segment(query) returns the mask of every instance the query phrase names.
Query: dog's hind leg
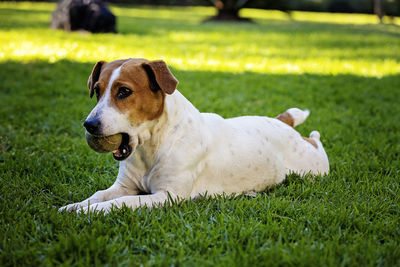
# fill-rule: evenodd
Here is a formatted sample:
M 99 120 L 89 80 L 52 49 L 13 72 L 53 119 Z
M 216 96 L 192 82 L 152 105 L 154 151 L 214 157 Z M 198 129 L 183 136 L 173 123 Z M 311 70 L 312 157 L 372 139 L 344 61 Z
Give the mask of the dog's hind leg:
M 318 131 L 312 131 L 309 137 L 300 137 L 296 142 L 298 143 L 292 147 L 288 147 L 289 151 L 287 151 L 286 155 L 286 166 L 290 174 L 292 172 L 302 175 L 308 174 L 317 175 L 327 175 L 329 172 L 329 161 L 327 155 L 323 146 L 320 140 L 320 135 Z
M 297 173 L 303 175 L 309 173 L 316 175 L 325 175 L 329 173 L 329 161 L 323 146 L 320 140 L 320 135 L 318 131 L 312 131 L 309 137 L 303 137 L 299 135 L 297 140 L 292 144 L 287 146 L 286 166 L 288 171 Z M 290 126 L 294 127 L 304 122 L 310 113 L 308 110 L 301 110 L 297 108 L 291 108 L 275 118 Z
M 329 173 L 329 162 L 328 157 L 324 148 L 320 140 L 320 133 L 317 131 L 312 131 L 309 138 L 305 138 L 303 137 L 306 141 L 310 143 L 315 147 L 318 152 L 319 156 L 318 173 L 322 175 L 325 175 Z
M 307 110 L 301 110 L 297 108 L 291 108 L 282 113 L 275 118 L 283 122 L 292 127 L 294 127 L 304 122 L 309 115 L 311 113 Z

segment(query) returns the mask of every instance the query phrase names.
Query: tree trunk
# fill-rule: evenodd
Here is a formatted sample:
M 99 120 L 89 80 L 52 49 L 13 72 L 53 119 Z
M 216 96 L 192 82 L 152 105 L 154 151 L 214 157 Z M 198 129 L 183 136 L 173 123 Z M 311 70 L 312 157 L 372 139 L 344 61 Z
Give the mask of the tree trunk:
M 239 16 L 239 12 L 243 5 L 243 4 L 248 1 L 227 0 L 218 0 L 216 1 L 212 1 L 214 5 L 217 10 L 217 15 L 208 19 L 208 21 L 245 21 L 249 22 L 250 20 L 247 18 L 243 18 Z M 243 2 L 242 4 L 239 2 Z
M 219 20 L 240 20 L 239 14 L 238 16 L 239 11 L 238 9 L 230 8 L 221 8 L 223 9 L 218 9 L 218 14 L 216 15 L 216 19 Z
M 382 0 L 374 0 L 374 13 L 378 16 L 380 23 L 383 23 L 383 11 Z

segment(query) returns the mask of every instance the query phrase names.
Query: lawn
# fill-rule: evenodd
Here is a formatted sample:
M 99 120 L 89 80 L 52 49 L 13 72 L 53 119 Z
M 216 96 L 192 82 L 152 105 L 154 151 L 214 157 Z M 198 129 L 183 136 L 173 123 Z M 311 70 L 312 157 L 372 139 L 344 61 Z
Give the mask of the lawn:
M 279 11 L 243 10 L 243 15 L 257 22 L 252 24 L 201 23 L 215 11 L 209 8 L 167 8 L 111 6 L 118 19 L 118 34 L 98 34 L 69 33 L 48 29 L 50 15 L 55 6 L 48 3 L 14 3 L 0 2 L 0 266 L 47 265 L 114 265 L 247 266 L 291 265 L 302 266 L 400 266 L 400 20 L 395 18 L 394 24 L 379 25 L 375 16 L 294 12 L 291 19 Z M 306 108 L 312 110 L 309 119 L 297 129 L 306 136 L 313 130 L 319 130 L 331 163 L 331 174 L 311 180 L 292 175 L 282 184 L 268 189 L 254 197 L 249 196 L 204 198 L 183 202 L 171 207 L 113 211 L 109 216 L 57 213 L 59 207 L 86 198 L 96 191 L 110 186 L 116 177 L 118 166 L 111 155 L 97 154 L 86 145 L 82 123 L 96 101 L 89 98 L 86 83 L 93 64 L 100 59 L 111 60 L 128 57 L 144 57 L 150 59 L 165 59 L 180 82 L 178 89 L 201 111 L 216 112 L 225 117 L 244 115 L 275 116 L 290 107 Z

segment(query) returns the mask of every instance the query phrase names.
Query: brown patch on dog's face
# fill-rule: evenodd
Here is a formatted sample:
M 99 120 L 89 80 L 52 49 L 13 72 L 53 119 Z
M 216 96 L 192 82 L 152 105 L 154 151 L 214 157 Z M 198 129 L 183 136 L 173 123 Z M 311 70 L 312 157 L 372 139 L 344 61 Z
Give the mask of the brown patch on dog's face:
M 148 61 L 137 60 L 130 60 L 125 62 L 121 68 L 119 77 L 114 82 L 111 88 L 111 103 L 123 114 L 127 114 L 132 125 L 136 125 L 145 121 L 153 120 L 162 115 L 164 105 L 165 93 L 161 90 L 156 90 L 154 91 L 151 89 L 152 85 L 146 72 L 141 64 Z M 121 88 L 126 88 L 132 91 L 131 95 L 121 99 L 117 96 Z
M 316 148 L 318 148 L 318 146 L 315 140 L 311 139 L 312 138 L 302 137 L 304 140 L 308 142 Z
M 294 120 L 290 113 L 286 112 L 285 112 L 281 114 L 277 117 L 275 117 L 279 120 L 280 120 L 288 125 L 292 127 L 294 127 Z
M 101 105 L 92 110 L 92 115 L 101 114 L 102 110 L 107 110 L 107 106 L 113 108 L 117 113 L 128 117 L 130 124 L 136 126 L 141 123 L 146 121 L 153 120 L 161 116 L 164 108 L 164 102 L 166 94 L 172 94 L 176 88 L 178 82 L 168 68 L 164 61 L 150 61 L 143 59 L 126 59 L 124 60 L 119 60 L 108 63 L 100 61 L 96 64 L 89 78 L 88 86 L 91 91 L 91 96 L 96 93 L 98 103 Z M 109 111 L 104 111 L 103 118 L 106 117 Z M 106 95 L 107 99 L 103 99 Z

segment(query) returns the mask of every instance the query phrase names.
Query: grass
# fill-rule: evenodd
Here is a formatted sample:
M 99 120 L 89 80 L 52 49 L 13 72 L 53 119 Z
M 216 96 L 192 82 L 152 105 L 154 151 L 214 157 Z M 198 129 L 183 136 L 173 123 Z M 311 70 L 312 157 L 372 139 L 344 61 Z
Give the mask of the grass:
M 55 6 L 48 3 L 1 3 L 0 8 L 0 266 L 45 265 L 107 265 L 150 266 L 180 265 L 263 266 L 273 265 L 320 266 L 400 266 L 400 139 L 399 115 L 400 111 L 400 31 L 398 18 L 390 25 L 378 25 L 374 16 L 295 12 L 292 21 L 282 13 L 274 11 L 243 10 L 243 14 L 256 20 L 257 24 L 227 24 L 200 23 L 214 12 L 208 8 L 166 8 L 113 6 L 112 10 L 118 15 L 119 35 L 105 34 L 93 35 L 55 31 L 48 28 L 50 15 Z M 309 108 L 312 113 L 308 120 L 297 129 L 304 135 L 315 129 L 320 130 L 331 164 L 330 176 L 316 178 L 315 182 L 292 175 L 282 184 L 268 189 L 253 198 L 245 196 L 210 199 L 203 198 L 157 209 L 119 210 L 105 217 L 57 213 L 57 207 L 81 200 L 113 183 L 117 173 L 117 164 L 110 155 L 95 154 L 85 143 L 82 122 L 95 103 L 88 96 L 86 81 L 93 64 L 100 59 L 112 60 L 127 57 L 164 58 L 180 81 L 179 89 L 202 111 L 216 112 L 226 117 L 245 115 L 275 115 L 290 107 Z

